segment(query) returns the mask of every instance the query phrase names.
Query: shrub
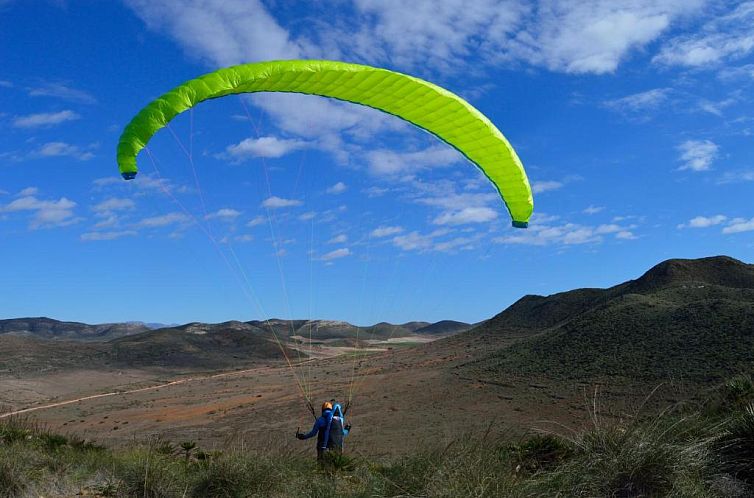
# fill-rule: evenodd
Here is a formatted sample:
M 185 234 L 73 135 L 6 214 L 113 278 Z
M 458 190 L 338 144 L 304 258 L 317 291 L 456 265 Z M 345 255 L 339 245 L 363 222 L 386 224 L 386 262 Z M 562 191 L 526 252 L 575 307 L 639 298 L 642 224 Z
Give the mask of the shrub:
M 510 461 L 515 468 L 515 472 L 524 475 L 530 475 L 540 471 L 553 469 L 571 457 L 574 452 L 573 445 L 564 439 L 552 434 L 535 434 L 517 444 L 506 444 L 501 451 L 501 458 Z
M 0 498 L 12 498 L 20 495 L 27 487 L 27 480 L 17 465 L 10 459 L 0 460 Z
M 720 457 L 721 467 L 723 471 L 750 485 L 754 485 L 754 404 L 749 404 L 745 409 L 732 415 L 724 425 L 721 433 L 716 440 L 715 445 Z

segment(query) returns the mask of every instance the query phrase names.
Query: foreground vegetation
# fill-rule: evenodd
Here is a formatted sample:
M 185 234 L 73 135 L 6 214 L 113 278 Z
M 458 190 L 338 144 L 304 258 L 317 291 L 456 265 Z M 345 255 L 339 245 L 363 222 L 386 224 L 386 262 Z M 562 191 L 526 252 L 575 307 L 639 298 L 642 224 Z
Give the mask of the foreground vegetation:
M 322 467 L 300 454 L 278 449 L 274 452 L 245 449 L 242 444 L 222 452 L 205 452 L 189 441 L 174 444 L 156 438 L 118 450 L 109 450 L 76 437 L 53 434 L 25 419 L 0 421 L 0 497 L 32 496 L 187 497 L 272 497 L 276 496 L 335 497 L 374 497 L 619 496 L 740 497 L 754 495 L 754 384 L 749 376 L 738 376 L 720 387 L 703 406 L 689 407 L 677 406 L 649 417 L 631 417 L 606 424 L 596 403 L 592 411 L 593 425 L 586 431 L 565 435 L 537 433 L 516 443 L 491 440 L 484 435 L 464 438 L 445 446 L 418 450 L 414 455 L 382 463 L 352 455 L 329 459 Z

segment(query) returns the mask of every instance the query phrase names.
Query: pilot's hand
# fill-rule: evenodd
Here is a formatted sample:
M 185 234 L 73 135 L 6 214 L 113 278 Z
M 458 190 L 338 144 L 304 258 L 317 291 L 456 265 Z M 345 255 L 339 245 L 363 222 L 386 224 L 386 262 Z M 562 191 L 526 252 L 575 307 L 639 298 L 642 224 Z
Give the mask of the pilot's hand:
M 296 435 L 297 439 L 302 440 L 304 440 L 305 439 L 304 434 L 300 433 L 297 433 Z

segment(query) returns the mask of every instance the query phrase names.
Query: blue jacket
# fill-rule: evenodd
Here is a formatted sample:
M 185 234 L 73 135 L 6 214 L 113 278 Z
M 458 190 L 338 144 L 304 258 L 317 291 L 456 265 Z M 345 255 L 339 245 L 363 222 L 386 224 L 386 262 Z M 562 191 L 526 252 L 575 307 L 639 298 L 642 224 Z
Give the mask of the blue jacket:
M 347 436 L 349 431 L 345 428 L 346 423 L 340 405 L 336 404 L 333 410 L 323 410 L 322 415 L 317 418 L 310 432 L 303 435 L 303 439 L 308 439 L 317 435 L 317 448 L 324 449 L 328 448 L 329 434 L 334 415 L 341 418 L 343 426 L 343 436 Z

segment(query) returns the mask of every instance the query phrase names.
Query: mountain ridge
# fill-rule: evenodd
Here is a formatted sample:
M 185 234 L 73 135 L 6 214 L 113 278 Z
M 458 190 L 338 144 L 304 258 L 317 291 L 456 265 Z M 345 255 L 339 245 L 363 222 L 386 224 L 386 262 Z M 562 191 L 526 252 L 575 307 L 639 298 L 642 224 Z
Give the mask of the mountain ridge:
M 703 382 L 733 374 L 751 365 L 751 353 L 754 349 L 754 266 L 725 256 L 695 259 L 672 259 L 659 263 L 637 278 L 605 289 L 584 288 L 545 296 L 525 296 L 481 326 L 456 336 L 455 341 L 482 338 L 491 342 L 493 350 L 483 358 L 471 360 L 465 367 L 493 377 L 504 376 L 506 372 L 553 376 L 571 379 L 592 379 L 599 376 L 655 379 L 666 379 L 672 376 L 692 377 Z M 518 336 L 516 344 L 504 347 L 495 346 L 494 338 Z

